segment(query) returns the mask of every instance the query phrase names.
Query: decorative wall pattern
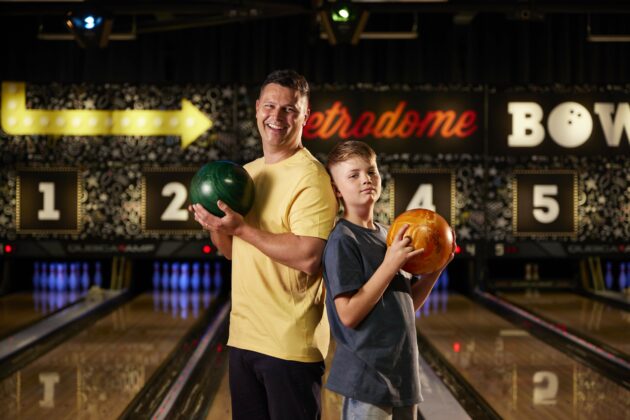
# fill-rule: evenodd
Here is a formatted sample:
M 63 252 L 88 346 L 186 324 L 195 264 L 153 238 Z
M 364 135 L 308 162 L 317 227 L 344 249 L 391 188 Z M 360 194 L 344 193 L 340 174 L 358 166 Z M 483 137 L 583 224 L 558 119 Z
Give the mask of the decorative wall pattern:
M 27 107 L 50 109 L 177 109 L 183 97 L 187 99 L 213 120 L 213 127 L 188 147 L 181 149 L 179 136 L 156 137 L 112 136 L 88 137 L 10 136 L 0 132 L 0 237 L 12 240 L 18 238 L 15 229 L 15 194 L 16 166 L 80 166 L 84 190 L 82 200 L 84 207 L 83 229 L 78 237 L 53 235 L 62 239 L 170 239 L 203 238 L 204 234 L 187 235 L 146 233 L 141 231 L 141 180 L 143 167 L 176 166 L 196 166 L 216 159 L 229 159 L 243 164 L 262 155 L 262 151 L 255 121 L 255 100 L 259 88 L 198 85 L 167 86 L 147 85 L 27 85 Z M 392 171 L 401 169 L 438 168 L 455 170 L 456 190 L 455 216 L 458 238 L 463 241 L 514 241 L 512 234 L 512 195 L 511 172 L 515 169 L 572 169 L 578 171 L 578 242 L 626 241 L 630 234 L 630 157 L 622 155 L 612 156 L 499 156 L 399 153 L 381 154 L 378 158 L 383 180 L 383 195 L 376 207 L 376 220 L 389 224 L 389 192 Z M 313 86 L 313 95 L 322 90 L 421 91 L 439 92 L 452 90 L 477 92 L 484 87 L 442 86 L 395 86 L 353 85 L 349 86 Z M 547 88 L 531 87 L 530 92 L 548 92 Z M 316 154 L 323 163 L 326 155 Z M 554 238 L 560 241 L 574 241 L 567 238 Z M 582 91 L 596 88 L 586 87 Z

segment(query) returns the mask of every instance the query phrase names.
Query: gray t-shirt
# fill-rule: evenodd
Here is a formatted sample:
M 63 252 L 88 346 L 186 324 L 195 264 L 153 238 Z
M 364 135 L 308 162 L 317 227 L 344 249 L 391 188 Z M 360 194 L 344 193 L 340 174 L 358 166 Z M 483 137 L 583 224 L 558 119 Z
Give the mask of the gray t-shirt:
M 348 397 L 376 405 L 395 406 L 409 406 L 422 401 L 420 386 L 418 351 L 415 327 L 415 316 L 409 280 L 399 273 L 395 276 L 380 300 L 362 322 L 354 328 L 345 327 L 339 319 L 333 299 L 341 294 L 357 290 L 367 282 L 383 261 L 386 251 L 386 229 L 378 224 L 375 230 L 361 227 L 341 218 L 328 238 L 323 257 L 324 279 L 327 290 L 326 304 L 331 330 L 337 345 L 326 387 L 335 392 Z

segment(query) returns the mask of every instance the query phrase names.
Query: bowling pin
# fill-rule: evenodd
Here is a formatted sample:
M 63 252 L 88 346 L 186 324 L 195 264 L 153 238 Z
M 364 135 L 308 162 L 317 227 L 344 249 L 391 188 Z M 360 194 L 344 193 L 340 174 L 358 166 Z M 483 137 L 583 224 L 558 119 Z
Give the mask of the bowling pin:
M 222 286 L 223 280 L 221 270 L 221 264 L 219 261 L 215 262 L 215 266 L 213 280 L 213 284 L 214 288 L 213 290 L 215 294 L 216 295 L 220 294 Z
M 170 277 L 169 276 L 168 263 L 163 261 L 162 265 L 162 269 L 161 282 L 162 290 L 165 291 L 168 289 Z
M 40 270 L 40 263 L 35 261 L 32 279 L 33 289 L 35 290 L 39 290 L 41 273 Z
M 211 293 L 208 291 L 204 291 L 202 295 L 203 305 L 206 310 L 209 306 L 211 299 Z
M 192 290 L 196 292 L 199 291 L 201 279 L 200 276 L 200 263 L 196 262 L 192 264 L 192 268 L 191 285 Z
M 94 280 L 94 284 L 100 288 L 101 286 L 102 288 L 103 278 L 101 268 L 101 261 L 95 262 Z
M 171 263 L 171 269 L 170 286 L 170 290 L 173 291 L 177 291 L 178 289 L 179 277 L 179 270 L 180 264 L 177 262 L 173 262 L 175 263 Z
M 437 314 L 439 311 L 439 307 L 441 299 L 441 296 L 442 292 L 438 290 L 434 290 L 431 294 L 434 295 L 432 301 L 432 313 L 433 313 Z
M 180 292 L 179 295 L 180 317 L 183 319 L 187 319 L 188 313 L 188 308 L 189 296 L 187 292 Z
M 192 309 L 194 318 L 197 318 L 199 315 L 199 301 L 200 299 L 199 292 L 195 291 L 192 294 L 191 299 Z
M 190 280 L 189 271 L 189 264 L 187 263 L 182 263 L 181 266 L 180 270 L 179 283 L 179 288 L 180 292 L 187 292 Z
M 606 264 L 606 268 L 605 283 L 606 289 L 611 290 L 613 285 L 612 264 L 612 262 L 607 262 Z
M 442 273 L 442 286 L 441 290 L 446 291 L 448 291 L 450 279 L 449 277 L 448 270 L 446 269 L 444 269 Z
M 56 289 L 56 291 L 62 292 L 61 291 L 65 290 L 66 282 L 64 263 L 59 263 L 57 267 Z
M 625 265 L 622 261 L 622 263 L 620 263 L 620 271 L 618 281 L 619 288 L 620 292 L 624 293 L 627 285 L 627 279 L 626 274 Z
M 48 274 L 49 276 L 48 269 L 48 263 L 42 262 L 44 263 L 41 263 L 40 277 L 39 282 L 40 290 L 46 290 L 48 287 Z
M 82 265 L 81 282 L 81 287 L 84 291 L 88 289 L 90 284 L 89 273 L 89 267 L 87 262 L 83 262 Z
M 160 281 L 159 262 L 155 261 L 154 260 L 153 267 L 152 285 L 154 291 L 159 289 Z
M 169 294 L 169 293 L 166 288 L 164 288 L 161 293 L 161 308 L 162 312 L 166 313 L 168 312 Z
M 202 281 L 204 291 L 210 291 L 211 285 L 210 269 L 210 265 L 208 262 L 204 262 L 203 267 L 204 269 Z
M 171 314 L 173 318 L 177 318 L 179 313 L 178 308 L 178 294 L 176 290 L 172 290 L 170 293 L 170 298 Z
M 78 268 L 78 263 L 71 263 L 70 266 L 70 273 L 68 279 L 68 284 L 69 288 L 72 292 L 77 290 L 79 285 Z
M 49 270 L 47 280 L 48 291 L 54 291 L 56 288 L 57 265 L 56 263 L 50 263 L 49 266 Z
M 72 303 L 76 301 L 77 297 L 77 295 L 76 290 L 71 289 L 68 295 L 68 303 Z

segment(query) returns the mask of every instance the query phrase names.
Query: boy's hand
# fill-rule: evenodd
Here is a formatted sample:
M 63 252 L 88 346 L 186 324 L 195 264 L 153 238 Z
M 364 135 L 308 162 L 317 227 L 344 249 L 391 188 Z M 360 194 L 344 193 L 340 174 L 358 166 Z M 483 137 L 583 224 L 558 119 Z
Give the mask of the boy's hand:
M 424 248 L 415 250 L 411 244 L 412 239 L 408 236 L 403 236 L 409 227 L 409 224 L 404 224 L 397 232 L 391 244 L 388 248 L 384 259 L 383 264 L 388 266 L 392 269 L 394 273 L 398 272 L 407 261 L 424 252 Z

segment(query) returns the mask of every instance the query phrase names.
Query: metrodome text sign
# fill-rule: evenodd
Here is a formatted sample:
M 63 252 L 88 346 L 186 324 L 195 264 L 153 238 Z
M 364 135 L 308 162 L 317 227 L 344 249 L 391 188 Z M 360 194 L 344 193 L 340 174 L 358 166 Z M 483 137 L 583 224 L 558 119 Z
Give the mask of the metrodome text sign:
M 303 132 L 304 143 L 311 151 L 326 152 L 338 141 L 354 139 L 365 141 L 378 152 L 468 153 L 483 153 L 483 94 L 437 92 L 386 92 L 338 91 L 336 92 L 319 92 L 314 94 L 310 105 L 311 113 Z

